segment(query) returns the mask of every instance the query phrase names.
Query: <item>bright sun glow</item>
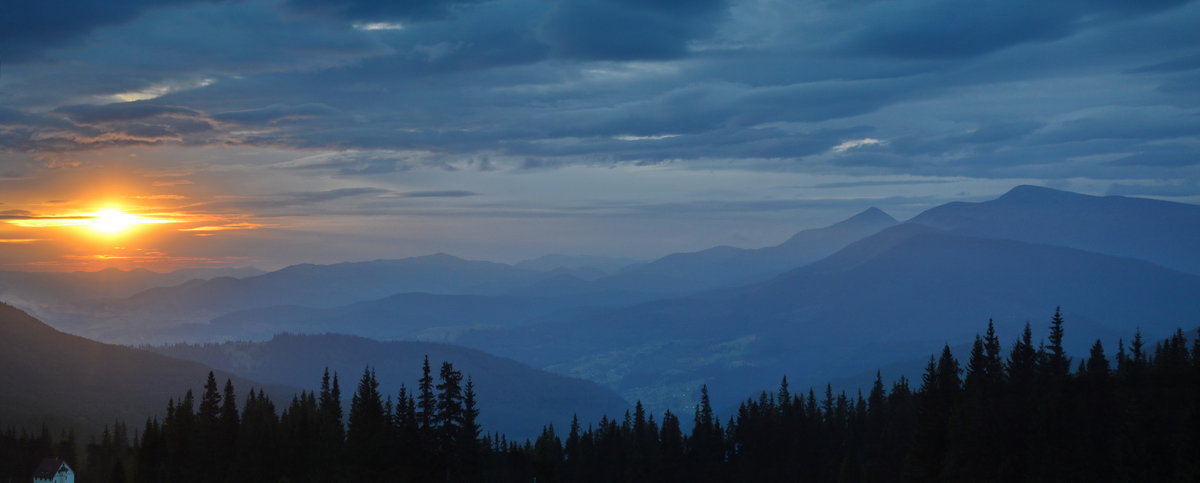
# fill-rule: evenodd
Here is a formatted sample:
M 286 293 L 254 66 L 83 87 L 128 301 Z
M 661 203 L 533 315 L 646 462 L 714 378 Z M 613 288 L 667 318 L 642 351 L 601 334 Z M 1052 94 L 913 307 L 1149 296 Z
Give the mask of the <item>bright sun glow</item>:
M 133 226 L 146 222 L 140 217 L 112 209 L 105 209 L 94 214 L 94 218 L 88 220 L 87 225 L 97 232 L 107 235 L 116 235 L 124 232 Z

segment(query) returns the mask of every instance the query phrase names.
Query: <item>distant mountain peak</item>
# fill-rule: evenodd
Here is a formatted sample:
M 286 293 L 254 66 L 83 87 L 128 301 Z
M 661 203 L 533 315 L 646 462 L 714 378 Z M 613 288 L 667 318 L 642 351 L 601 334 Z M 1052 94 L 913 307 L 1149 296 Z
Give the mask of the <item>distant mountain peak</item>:
M 1050 199 L 1068 197 L 1076 198 L 1089 196 L 1077 193 L 1039 186 L 1031 185 L 1018 185 L 1010 190 L 997 200 L 1015 201 L 1036 200 Z
M 898 223 L 896 219 L 877 207 L 871 207 L 847 219 L 837 223 L 833 226 L 858 225 L 890 225 Z
M 444 252 L 439 252 L 434 254 L 412 257 L 413 260 L 417 260 L 433 262 L 456 262 L 465 261 L 464 259 Z

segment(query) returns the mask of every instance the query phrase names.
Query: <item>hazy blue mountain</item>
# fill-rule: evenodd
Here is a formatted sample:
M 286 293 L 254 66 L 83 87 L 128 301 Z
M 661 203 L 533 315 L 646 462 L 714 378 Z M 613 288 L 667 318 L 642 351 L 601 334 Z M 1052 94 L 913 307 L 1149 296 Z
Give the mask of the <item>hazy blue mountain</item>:
M 833 253 L 852 242 L 873 234 L 896 224 L 896 220 L 877 208 L 870 208 L 850 218 L 827 227 L 801 231 L 779 245 L 756 249 L 749 249 L 721 246 L 695 252 L 673 254 L 644 264 L 630 266 L 613 276 L 601 279 L 596 282 L 606 287 L 637 291 L 678 293 L 725 287 L 731 287 L 761 281 L 786 271 L 813 262 Z
M 258 276 L 241 279 L 223 278 L 193 282 L 174 287 L 153 289 L 128 298 L 120 304 L 143 308 L 163 307 L 175 310 L 195 310 L 224 313 L 247 308 L 289 304 L 302 304 L 307 306 L 328 307 L 378 298 L 401 292 L 421 292 L 450 294 L 498 292 L 518 284 L 530 282 L 544 276 L 536 272 L 516 269 L 508 265 L 481 261 L 471 261 L 444 254 L 401 259 L 341 263 L 329 265 L 300 264 Z
M 323 265 L 303 264 L 260 275 L 240 279 L 223 277 L 206 280 L 193 280 L 176 286 L 153 288 L 126 298 L 99 303 L 82 303 L 71 306 L 59 306 L 39 313 L 57 327 L 96 339 L 125 343 L 151 343 L 164 340 L 162 334 L 190 324 L 204 324 L 214 317 L 241 310 L 282 305 L 299 305 L 311 307 L 332 307 L 408 292 L 421 292 L 445 294 L 495 294 L 525 286 L 553 275 L 490 262 L 470 261 L 443 254 L 394 260 L 381 260 Z
M 0 388 L 0 425 L 32 424 L 34 429 L 43 422 L 56 426 L 94 431 L 118 419 L 137 427 L 151 415 L 163 416 L 169 398 L 178 399 L 188 389 L 200 390 L 210 369 L 204 365 L 133 348 L 104 344 L 57 331 L 22 311 L 6 304 L 0 304 Z M 217 371 L 218 380 L 232 379 L 240 395 L 262 385 L 225 372 Z M 289 397 L 295 390 L 274 385 L 265 387 L 274 398 Z
M 997 199 L 979 203 L 950 203 L 927 210 L 909 221 L 964 235 L 999 238 L 1077 248 L 1090 251 L 1147 260 L 1174 269 L 1200 274 L 1200 210 L 1200 206 L 1148 199 L 1117 196 L 1098 197 L 1033 186 L 1019 186 Z
M 200 362 L 261 380 L 316 389 L 319 382 L 313 375 L 319 375 L 327 367 L 339 374 L 344 393 L 348 398 L 366 365 L 375 369 L 382 390 L 394 398 L 401 383 L 411 390 L 416 388 L 424 355 L 429 355 L 435 378 L 442 361 L 449 361 L 475 382 L 481 411 L 480 418 L 485 431 L 501 431 L 512 437 L 534 437 L 545 424 L 552 422 L 558 427 L 568 428 L 573 413 L 584 421 L 596 421 L 601 415 L 618 416 L 627 410 L 628 404 L 611 390 L 589 381 L 547 373 L 518 362 L 464 347 L 424 342 L 380 342 L 354 336 L 326 335 L 280 335 L 267 342 L 166 346 L 152 349 L 168 355 Z
M 329 333 L 351 334 L 383 340 L 411 339 L 451 342 L 463 331 L 489 327 L 507 327 L 525 325 L 565 318 L 597 308 L 626 305 L 647 300 L 645 296 L 609 293 L 554 297 L 457 295 L 444 295 L 421 293 L 404 293 L 377 300 L 361 302 L 333 308 L 314 308 L 299 306 L 280 306 L 243 310 L 215 318 L 210 324 L 195 327 L 182 338 L 189 340 L 264 340 L 283 332 L 312 334 Z
M 564 273 L 573 275 L 585 280 L 592 280 L 601 276 L 612 274 L 624 268 L 637 263 L 634 259 L 614 257 L 550 254 L 516 263 L 513 267 L 530 270 Z
M 931 347 L 968 341 L 993 318 L 1007 343 L 1028 320 L 1040 329 L 1059 304 L 1067 316 L 1070 349 L 1083 349 L 1097 338 L 1127 337 L 1138 326 L 1149 336 L 1161 336 L 1180 326 L 1192 326 L 1200 307 L 1200 278 L 1143 261 L 1061 247 L 953 235 L 918 226 L 899 225 L 854 244 L 816 265 L 795 270 L 762 284 L 604 311 L 560 323 L 463 335 L 458 341 L 561 373 L 585 377 L 611 385 L 629 400 L 640 398 L 664 407 L 686 403 L 700 384 L 708 381 L 721 394 L 746 394 L 776 385 L 785 373 L 801 386 L 862 372 L 893 361 L 927 356 Z
M 176 285 L 190 280 L 220 277 L 231 277 L 238 278 L 259 275 L 265 272 L 249 267 L 233 268 L 185 269 L 163 273 L 141 269 L 123 270 L 112 268 L 96 271 L 48 272 L 0 271 L 0 300 L 27 306 L 38 306 L 94 300 L 126 297 L 151 288 Z

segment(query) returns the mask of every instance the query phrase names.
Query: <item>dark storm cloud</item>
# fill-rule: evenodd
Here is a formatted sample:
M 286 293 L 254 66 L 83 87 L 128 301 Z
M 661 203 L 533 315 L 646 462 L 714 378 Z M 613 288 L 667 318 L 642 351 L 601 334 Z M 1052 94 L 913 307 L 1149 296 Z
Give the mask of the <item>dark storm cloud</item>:
M 20 65 L 0 79 L 0 91 L 20 109 L 0 109 L 0 150 L 65 151 L 129 145 L 211 145 L 304 150 L 296 162 L 271 166 L 314 177 L 400 174 L 416 169 L 473 169 L 472 160 L 487 159 L 486 167 L 537 171 L 574 165 L 667 164 L 687 168 L 999 177 L 1023 175 L 1120 177 L 1190 168 L 1191 140 L 1200 135 L 1199 38 L 1200 6 L 1182 1 L 953 2 L 946 0 L 854 2 L 736 0 L 560 0 L 413 1 L 250 0 L 228 3 L 173 2 L 161 9 L 124 1 L 119 14 L 81 23 L 65 38 L 97 40 L 75 50 L 58 49 L 54 63 Z M 131 92 L 157 97 L 145 101 L 104 104 Z M 49 42 L 30 33 L 20 42 Z M 30 6 L 22 19 L 40 15 Z
M 48 48 L 58 47 L 76 43 L 88 33 L 101 26 L 119 24 L 135 18 L 146 10 L 158 7 L 200 2 L 205 0 L 6 0 L 2 6 L 3 14 L 0 14 L 0 63 L 24 62 L 37 57 L 40 52 Z
M 975 2 L 960 2 L 952 0 L 934 0 L 922 2 L 880 2 L 873 13 L 881 18 L 865 26 L 848 42 L 847 49 L 856 53 L 918 59 L 951 59 L 981 55 L 1024 43 L 1049 41 L 1062 38 L 1077 31 L 1136 16 L 1156 12 L 1183 4 L 1188 0 L 1120 0 L 1104 1 L 1072 0 L 1049 2 L 1026 0 L 990 0 Z
M 561 57 L 590 60 L 633 60 L 678 58 L 685 55 L 690 41 L 710 35 L 728 7 L 724 0 L 673 1 L 668 0 L 635 1 L 625 0 L 566 0 L 557 3 L 542 27 L 542 38 L 553 47 L 554 52 Z

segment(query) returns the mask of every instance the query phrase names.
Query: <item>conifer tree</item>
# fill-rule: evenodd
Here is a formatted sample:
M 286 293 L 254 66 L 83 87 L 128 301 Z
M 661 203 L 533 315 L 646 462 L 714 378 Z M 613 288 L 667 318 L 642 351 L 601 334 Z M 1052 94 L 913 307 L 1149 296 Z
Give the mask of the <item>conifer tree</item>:
M 417 414 L 421 429 L 428 431 L 434 428 L 437 411 L 437 400 L 433 390 L 434 386 L 428 356 L 429 355 L 425 355 L 422 369 L 422 376 L 419 381 L 417 402 L 418 412 Z
M 318 422 L 315 461 L 312 466 L 316 475 L 315 480 L 320 481 L 331 481 L 338 475 L 342 474 L 341 465 L 343 447 L 345 440 L 345 428 L 343 422 L 343 415 L 340 386 L 337 373 L 330 374 L 329 368 L 325 368 L 322 377 L 318 405 Z
M 348 420 L 346 443 L 346 449 L 350 458 L 349 463 L 361 480 L 376 481 L 382 479 L 389 462 L 389 443 L 391 430 L 390 425 L 391 415 L 386 413 L 374 370 L 368 367 L 364 371 L 352 400 Z
M 455 370 L 450 362 L 443 362 L 439 372 L 439 379 L 437 399 L 437 410 L 435 422 L 440 432 L 439 438 L 446 444 L 452 446 L 457 438 L 464 419 L 463 398 L 461 385 L 462 375 L 460 371 Z
M 478 481 L 482 476 L 482 470 L 483 448 L 480 441 L 481 427 L 477 419 L 479 414 L 473 380 L 468 376 L 463 394 L 462 407 L 462 420 L 456 440 L 456 449 L 458 465 L 457 477 L 461 481 Z
M 960 381 L 958 365 L 947 344 L 937 362 L 931 356 L 924 376 L 919 399 L 920 404 L 914 444 L 907 463 L 904 476 L 904 481 L 941 481 L 943 477 L 944 459 L 948 445 L 950 421 L 955 405 L 959 398 Z
M 198 422 L 203 431 L 211 431 L 216 429 L 219 425 L 221 406 L 221 396 L 215 378 L 214 373 L 209 371 L 207 379 L 197 415 Z
M 1045 359 L 1039 366 L 1044 376 L 1049 379 L 1048 383 L 1056 386 L 1066 379 L 1070 371 L 1070 360 L 1066 355 L 1063 345 L 1064 333 L 1064 322 L 1061 312 L 1061 308 L 1057 308 L 1052 318 L 1049 333 L 1049 345 L 1045 349 Z

